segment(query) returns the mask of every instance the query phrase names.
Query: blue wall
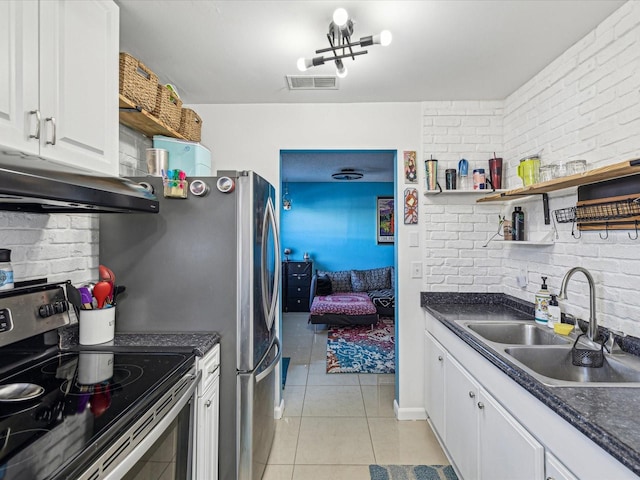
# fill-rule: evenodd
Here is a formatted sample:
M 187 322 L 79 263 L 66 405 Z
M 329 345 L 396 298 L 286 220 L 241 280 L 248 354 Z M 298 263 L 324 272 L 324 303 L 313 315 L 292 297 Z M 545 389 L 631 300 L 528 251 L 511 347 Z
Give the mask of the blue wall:
M 290 211 L 281 210 L 281 248 L 291 248 L 293 252 L 289 259 L 302 262 L 304 252 L 308 252 L 314 264 L 314 269 L 334 271 L 340 270 L 373 268 L 394 265 L 394 249 L 393 244 L 378 245 L 376 238 L 376 196 L 394 196 L 394 182 L 384 183 L 288 183 L 288 192 L 293 204 Z

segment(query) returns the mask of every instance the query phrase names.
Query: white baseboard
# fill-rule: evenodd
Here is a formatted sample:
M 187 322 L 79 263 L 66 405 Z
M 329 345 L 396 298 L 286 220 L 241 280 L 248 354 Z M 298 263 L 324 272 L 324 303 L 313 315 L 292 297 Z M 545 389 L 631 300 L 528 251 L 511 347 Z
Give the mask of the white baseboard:
M 281 399 L 281 400 L 280 404 L 275 407 L 274 412 L 274 418 L 277 419 L 281 419 L 283 415 L 284 409 L 284 399 Z
M 422 408 L 402 408 L 397 404 L 397 400 L 394 400 L 394 409 L 395 415 L 398 420 L 426 420 L 427 418 L 426 411 Z

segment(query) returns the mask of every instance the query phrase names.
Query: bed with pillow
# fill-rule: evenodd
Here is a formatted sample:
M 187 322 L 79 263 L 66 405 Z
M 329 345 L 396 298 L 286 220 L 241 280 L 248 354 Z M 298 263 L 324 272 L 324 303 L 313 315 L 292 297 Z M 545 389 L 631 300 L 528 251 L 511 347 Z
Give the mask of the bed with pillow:
M 332 272 L 328 271 L 317 271 L 312 278 L 309 323 L 345 326 L 343 325 L 372 325 L 377 323 L 379 315 L 388 316 L 393 316 L 395 311 L 395 298 L 392 287 L 393 267 L 384 267 L 366 270 L 348 270 Z

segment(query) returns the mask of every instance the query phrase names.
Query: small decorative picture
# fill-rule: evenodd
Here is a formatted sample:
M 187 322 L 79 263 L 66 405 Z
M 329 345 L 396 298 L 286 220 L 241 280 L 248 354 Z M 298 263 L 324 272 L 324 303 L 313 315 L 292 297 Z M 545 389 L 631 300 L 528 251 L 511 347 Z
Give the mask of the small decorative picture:
M 377 244 L 394 244 L 394 197 L 377 197 Z
M 417 177 L 416 160 L 416 151 L 403 151 L 404 159 L 404 165 L 405 183 L 417 183 L 418 181 Z
M 416 188 L 406 188 L 404 191 L 404 224 L 409 225 L 418 223 L 418 196 Z

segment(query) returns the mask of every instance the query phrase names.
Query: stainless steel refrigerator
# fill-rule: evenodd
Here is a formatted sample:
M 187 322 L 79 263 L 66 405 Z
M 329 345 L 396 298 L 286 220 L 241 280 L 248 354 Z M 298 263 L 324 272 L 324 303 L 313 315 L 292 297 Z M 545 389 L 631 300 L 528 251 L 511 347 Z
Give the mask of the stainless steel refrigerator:
M 126 292 L 117 298 L 116 332 L 195 332 L 218 331 L 221 336 L 219 479 L 257 480 L 261 478 L 268 459 L 275 431 L 274 413 L 276 382 L 275 369 L 281 354 L 275 326 L 279 281 L 279 249 L 274 207 L 274 187 L 254 172 L 218 172 L 218 177 L 197 177 L 210 192 L 199 197 L 189 192 L 187 198 L 164 198 L 161 178 L 137 177 L 132 181 L 148 183 L 153 187 L 160 203 L 159 214 L 109 214 L 100 216 L 99 259 L 115 273 L 117 284 L 126 286 Z

